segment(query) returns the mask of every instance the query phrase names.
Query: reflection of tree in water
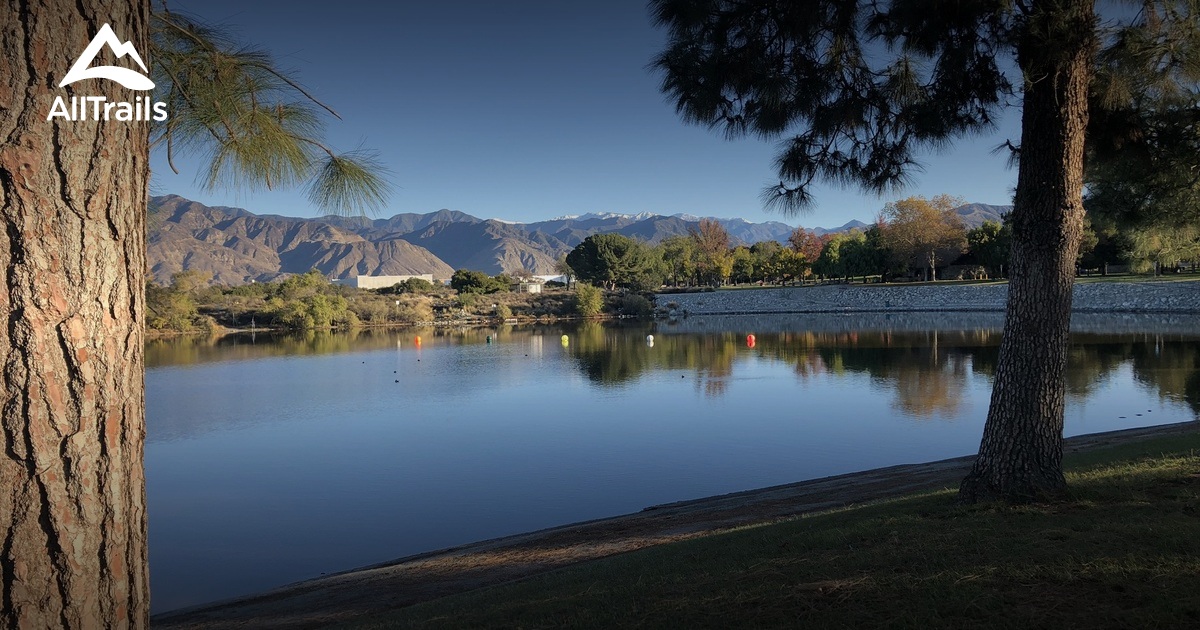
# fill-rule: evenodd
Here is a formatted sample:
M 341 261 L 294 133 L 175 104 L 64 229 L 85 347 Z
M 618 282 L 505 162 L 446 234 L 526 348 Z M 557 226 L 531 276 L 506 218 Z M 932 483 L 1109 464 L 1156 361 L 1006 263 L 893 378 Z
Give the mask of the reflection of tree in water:
M 797 376 L 804 381 L 826 373 L 835 374 L 864 373 L 875 383 L 895 391 L 893 408 L 907 415 L 924 418 L 933 417 L 954 418 L 958 416 L 974 350 L 982 344 L 998 344 L 998 334 L 989 331 L 909 332 L 874 331 L 854 333 L 784 333 L 759 342 L 759 354 L 793 364 Z
M 593 322 L 566 331 L 571 337 L 569 352 L 589 380 L 604 385 L 621 385 L 655 370 L 687 370 L 694 373 L 696 390 L 712 397 L 727 392 L 738 353 L 766 358 L 792 365 L 797 377 L 805 381 L 829 374 L 861 373 L 896 393 L 892 408 L 915 417 L 954 417 L 959 411 L 968 375 L 994 376 L 1000 334 L 996 331 L 862 332 L 822 333 L 807 332 L 757 333 L 755 349 L 747 348 L 743 332 L 722 332 L 703 334 L 656 334 L 653 348 L 645 344 L 645 335 L 655 332 L 651 325 L 604 325 Z M 483 344 L 488 336 L 503 344 L 522 337 L 556 339 L 565 331 L 560 325 L 487 328 L 362 329 L 345 332 L 309 332 L 295 335 L 261 333 L 218 336 L 187 336 L 146 341 L 146 367 L 197 364 L 218 361 L 337 353 L 414 346 L 414 336 L 421 336 L 425 347 Z M 1073 334 L 1066 375 L 1068 394 L 1080 398 L 1090 396 L 1128 362 L 1137 382 L 1156 389 L 1161 399 L 1184 402 L 1200 417 L 1200 342 L 1178 336 Z
M 377 347 L 385 347 L 394 342 L 395 334 L 382 334 L 360 329 L 339 332 L 310 330 L 292 334 L 248 333 L 214 336 L 197 336 L 193 335 L 147 340 L 145 347 L 147 367 L 202 364 L 219 361 L 253 359 L 273 357 L 340 353 Z
M 583 372 L 591 381 L 604 385 L 619 385 L 636 380 L 644 374 L 656 370 L 688 370 L 697 373 L 697 386 L 707 395 L 720 395 L 725 393 L 738 349 L 738 335 L 734 333 L 723 333 L 704 335 L 657 335 L 652 348 L 646 344 L 645 337 L 652 329 L 644 327 L 605 326 L 599 323 L 590 322 L 579 326 L 570 342 L 571 353 Z
M 489 335 L 496 341 L 505 341 L 515 337 L 542 334 L 548 330 L 557 338 L 560 329 L 541 326 L 522 327 L 518 332 L 511 325 L 495 327 L 354 328 L 342 331 L 309 331 L 292 333 L 258 332 L 211 336 L 189 335 L 147 340 L 145 346 L 147 367 L 200 364 L 221 361 L 357 352 L 415 346 L 415 337 L 421 337 L 423 346 L 484 344 Z
M 1156 389 L 1160 398 L 1184 402 L 1189 406 L 1196 418 L 1200 420 L 1200 343 L 1169 339 L 1162 336 L 1149 336 L 1144 342 L 1136 345 L 1132 353 L 1132 365 L 1134 378 L 1141 383 Z
M 1083 399 L 1088 397 L 1125 363 L 1129 360 L 1133 349 L 1132 342 L 1125 340 L 1114 340 L 1110 337 L 1091 335 L 1074 335 L 1068 348 L 1067 370 L 1065 375 L 1067 394 L 1075 399 Z

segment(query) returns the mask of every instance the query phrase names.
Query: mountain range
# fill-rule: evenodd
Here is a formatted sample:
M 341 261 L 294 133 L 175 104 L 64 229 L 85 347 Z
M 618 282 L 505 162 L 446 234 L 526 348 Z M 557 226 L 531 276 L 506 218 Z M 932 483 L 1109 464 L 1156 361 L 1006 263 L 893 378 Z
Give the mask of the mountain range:
M 231 284 L 271 280 L 283 275 L 302 273 L 314 268 L 332 278 L 372 275 L 431 274 L 437 278 L 448 278 L 455 269 L 469 269 L 494 274 L 525 269 L 537 274 L 554 274 L 554 262 L 591 234 L 613 232 L 652 243 L 687 233 L 698 225 L 700 218 L 688 215 L 593 213 L 522 224 L 493 219 L 481 219 L 465 213 L 445 209 L 426 214 L 404 213 L 384 219 L 330 216 L 312 219 L 256 214 L 240 208 L 204 205 L 173 194 L 150 198 L 148 256 L 150 271 L 155 281 L 168 284 L 171 274 L 188 269 L 210 273 L 214 283 Z M 795 227 L 779 222 L 752 223 L 741 219 L 713 219 L 721 223 L 735 243 L 750 244 L 767 240 L 785 241 Z M 1010 207 L 969 204 L 956 210 L 970 228 L 999 217 Z M 867 223 L 852 221 L 835 229 L 814 228 L 819 235 L 867 227 Z

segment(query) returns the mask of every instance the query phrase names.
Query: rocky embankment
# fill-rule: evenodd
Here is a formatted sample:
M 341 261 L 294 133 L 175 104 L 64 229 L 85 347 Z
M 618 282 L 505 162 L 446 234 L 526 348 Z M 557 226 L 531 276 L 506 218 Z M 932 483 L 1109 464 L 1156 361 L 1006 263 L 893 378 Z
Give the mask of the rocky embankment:
M 938 312 L 1003 311 L 1008 293 L 1007 283 L 965 285 L 873 286 L 838 285 L 670 294 L 658 295 L 657 304 L 678 316 L 728 314 L 801 313 Z M 1073 310 L 1080 313 L 1157 313 L 1200 314 L 1200 281 L 1176 282 L 1107 282 L 1078 284 L 1074 287 Z

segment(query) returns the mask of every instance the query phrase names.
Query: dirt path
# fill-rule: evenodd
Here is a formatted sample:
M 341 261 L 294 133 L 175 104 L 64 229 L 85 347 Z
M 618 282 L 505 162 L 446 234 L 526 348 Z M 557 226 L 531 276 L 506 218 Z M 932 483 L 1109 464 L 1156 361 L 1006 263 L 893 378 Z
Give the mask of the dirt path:
M 151 626 L 164 629 L 254 628 L 312 628 L 345 621 L 586 561 L 750 524 L 766 522 L 800 514 L 922 491 L 954 487 L 967 471 L 974 457 L 963 457 L 930 463 L 898 466 L 653 507 L 638 513 L 569 525 L 442 550 L 299 583 L 257 595 L 154 616 Z M 1200 423 L 1185 423 L 1080 436 L 1066 440 L 1068 453 L 1158 436 L 1196 431 Z

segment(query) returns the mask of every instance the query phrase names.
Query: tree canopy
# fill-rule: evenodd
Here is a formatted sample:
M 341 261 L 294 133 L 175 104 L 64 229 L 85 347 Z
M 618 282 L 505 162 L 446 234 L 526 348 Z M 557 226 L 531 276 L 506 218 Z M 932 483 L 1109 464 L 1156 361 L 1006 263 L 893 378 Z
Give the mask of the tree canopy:
M 939 261 L 951 260 L 961 254 L 966 245 L 966 230 L 961 218 L 953 210 L 962 204 L 961 200 L 944 195 L 939 195 L 930 200 L 917 196 L 887 203 L 880 216 L 882 241 L 900 256 L 907 264 L 926 267 L 928 280 L 937 280 L 936 268 Z
M 651 254 L 643 244 L 623 235 L 615 233 L 605 233 L 588 236 L 567 255 L 566 262 L 581 280 L 596 283 L 611 289 L 621 286 L 630 287 L 638 285 L 651 263 L 650 258 Z

